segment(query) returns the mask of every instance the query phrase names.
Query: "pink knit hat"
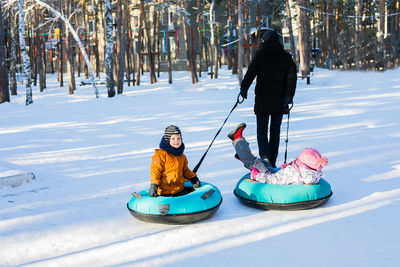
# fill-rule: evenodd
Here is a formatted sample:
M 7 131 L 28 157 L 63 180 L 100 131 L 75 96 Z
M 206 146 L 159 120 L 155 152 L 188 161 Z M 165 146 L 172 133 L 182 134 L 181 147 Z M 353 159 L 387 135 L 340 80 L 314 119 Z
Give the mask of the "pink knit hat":
M 326 157 L 322 157 L 319 152 L 315 149 L 311 148 L 305 148 L 300 154 L 297 158 L 297 160 L 303 163 L 309 167 L 318 171 L 319 171 L 325 166 L 328 164 L 328 160 Z

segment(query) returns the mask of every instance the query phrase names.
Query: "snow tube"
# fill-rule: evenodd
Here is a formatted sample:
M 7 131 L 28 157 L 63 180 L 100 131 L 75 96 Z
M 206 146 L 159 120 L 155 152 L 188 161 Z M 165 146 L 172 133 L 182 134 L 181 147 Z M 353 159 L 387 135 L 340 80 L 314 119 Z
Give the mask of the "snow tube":
M 250 173 L 248 173 L 239 180 L 234 191 L 235 196 L 244 204 L 258 208 L 269 210 L 297 210 L 313 208 L 321 205 L 327 201 L 331 197 L 332 193 L 330 184 L 325 180 L 321 178 L 318 184 L 308 185 L 301 184 L 297 185 L 279 185 L 256 182 L 250 178 Z
M 182 196 L 172 197 L 161 197 L 163 196 L 153 197 L 149 197 L 149 189 L 144 190 L 137 193 L 132 193 L 133 196 L 127 204 L 128 209 L 134 217 L 142 221 L 155 223 L 176 224 L 182 224 L 191 223 L 205 219 L 213 215 L 217 210 L 222 202 L 222 197 L 218 188 L 211 184 L 205 182 L 201 182 L 202 186 L 190 193 Z M 191 182 L 186 182 L 184 187 L 192 187 Z

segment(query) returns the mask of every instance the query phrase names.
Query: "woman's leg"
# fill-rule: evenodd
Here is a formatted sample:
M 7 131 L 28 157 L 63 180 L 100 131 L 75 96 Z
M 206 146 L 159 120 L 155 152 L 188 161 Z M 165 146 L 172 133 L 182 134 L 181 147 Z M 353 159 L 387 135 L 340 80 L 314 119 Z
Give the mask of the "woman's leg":
M 269 115 L 256 115 L 257 127 L 257 140 L 259 151 L 259 155 L 261 159 L 269 159 L 269 150 L 268 131 Z
M 269 159 L 271 164 L 275 167 L 276 165 L 276 160 L 278 155 L 280 138 L 280 129 L 282 121 L 283 115 L 284 114 L 272 114 L 271 117 L 270 133 L 269 152 Z

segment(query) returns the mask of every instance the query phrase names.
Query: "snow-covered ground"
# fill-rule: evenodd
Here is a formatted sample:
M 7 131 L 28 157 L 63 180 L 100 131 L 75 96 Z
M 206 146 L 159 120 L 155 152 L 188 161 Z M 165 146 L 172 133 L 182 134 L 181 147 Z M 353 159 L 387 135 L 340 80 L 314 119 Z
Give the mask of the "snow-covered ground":
M 56 78 L 49 75 L 45 92 L 41 93 L 35 87 L 33 91 L 34 105 L 26 106 L 23 85 L 19 87 L 19 96 L 12 97 L 12 103 L 0 104 L 0 166 L 12 170 L 21 170 L 34 173 L 37 179 L 17 187 L 0 187 L 0 266 L 257 266 L 400 266 L 400 69 L 380 73 L 372 72 L 343 72 L 317 69 L 311 79 L 311 85 L 299 79 L 293 110 L 291 114 L 288 159 L 292 161 L 304 147 L 315 147 L 330 160 L 323 177 L 332 184 L 333 196 L 326 204 L 316 209 L 297 211 L 264 211 L 241 205 L 233 194 L 236 183 L 247 171 L 233 156 L 234 151 L 226 135 L 237 123 L 246 122 L 248 126 L 244 132 L 255 154 L 257 149 L 252 85 L 248 99 L 235 110 L 198 171 L 199 179 L 217 185 L 223 195 L 223 203 L 215 215 L 209 219 L 191 225 L 165 225 L 144 223 L 132 217 L 126 207 L 132 192 L 141 190 L 149 186 L 149 170 L 151 157 L 167 125 L 176 124 L 181 128 L 190 167 L 194 168 L 235 102 L 238 91 L 237 77 L 222 68 L 219 79 L 213 80 L 203 76 L 195 86 L 185 71 L 173 73 L 174 84 L 170 85 L 165 72 L 156 84 L 150 86 L 148 72 L 142 77 L 142 86 L 125 88 L 124 94 L 110 99 L 106 97 L 105 86 L 99 87 L 102 96 L 96 100 L 92 86 L 78 86 L 75 95 L 68 95 L 68 87 L 58 88 Z M 283 162 L 286 117 L 284 117 L 279 163 Z

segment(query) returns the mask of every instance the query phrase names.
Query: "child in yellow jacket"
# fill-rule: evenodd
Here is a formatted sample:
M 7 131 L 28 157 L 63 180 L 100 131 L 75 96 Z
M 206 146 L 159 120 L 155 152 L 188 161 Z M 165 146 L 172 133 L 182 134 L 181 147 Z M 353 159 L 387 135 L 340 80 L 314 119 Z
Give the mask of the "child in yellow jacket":
M 188 168 L 188 161 L 186 157 L 183 153 L 185 148 L 182 138 L 180 129 L 176 126 L 170 124 L 165 130 L 164 136 L 162 138 L 158 149 L 155 150 L 155 153 L 152 158 L 150 179 L 151 177 L 151 184 L 149 193 L 151 197 L 156 197 L 157 195 L 168 196 L 177 196 L 184 195 L 193 191 L 184 187 L 184 183 L 189 179 L 193 185 L 194 190 L 195 189 L 201 186 L 200 182 L 196 174 Z

